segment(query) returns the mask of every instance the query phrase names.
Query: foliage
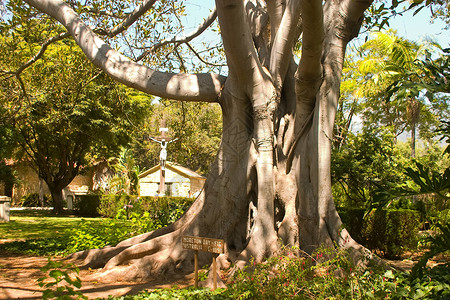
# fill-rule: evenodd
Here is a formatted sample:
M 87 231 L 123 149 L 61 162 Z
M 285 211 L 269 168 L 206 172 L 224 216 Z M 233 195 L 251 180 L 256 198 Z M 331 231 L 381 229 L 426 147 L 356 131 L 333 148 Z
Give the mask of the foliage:
M 39 238 L 23 240 L 24 241 L 18 240 L 9 242 L 5 242 L 0 245 L 0 251 L 13 254 L 22 254 L 40 256 L 50 256 L 62 255 L 67 253 L 67 245 L 68 241 L 66 237 L 57 237 Z
M 434 204 L 439 212 L 448 208 L 448 203 L 450 188 L 450 167 L 448 166 L 440 172 L 436 171 L 425 166 L 425 163 L 422 163 L 417 160 L 415 163 L 415 168 L 407 167 L 404 172 L 408 179 L 410 180 L 400 184 L 387 181 L 386 186 L 379 186 L 373 203 L 373 207 L 385 207 L 392 203 L 393 199 L 404 196 L 427 194 L 435 194 L 437 199 Z M 443 135 L 442 139 L 446 139 L 447 144 L 450 140 L 450 123 L 444 121 L 439 132 Z M 448 158 L 449 147 L 448 144 L 442 154 L 443 159 Z
M 130 93 L 121 85 L 115 82 L 87 61 L 82 51 L 75 46 L 75 42 L 71 40 L 60 41 L 49 45 L 44 56 L 19 74 L 15 73 L 34 53 L 47 38 L 62 31 L 61 26 L 44 18 L 39 22 L 32 18 L 27 18 L 22 10 L 21 3 L 11 1 L 6 4 L 15 17 L 2 21 L 1 28 L 0 45 L 4 51 L 0 58 L 0 67 L 3 83 L 0 90 L 0 102 L 6 109 L 6 114 L 1 116 L 14 125 L 14 133 L 20 148 L 15 151 L 16 157 L 25 157 L 31 161 L 41 177 L 48 185 L 53 197 L 55 211 L 61 212 L 62 208 L 61 190 L 93 159 L 104 156 L 108 157 L 130 141 L 133 126 L 138 125 L 148 107 L 145 102 L 133 100 Z
M 157 289 L 150 291 L 143 291 L 136 295 L 129 295 L 118 297 L 109 296 L 107 299 L 112 300 L 152 300 L 166 299 L 193 300 L 200 300 L 213 299 L 217 300 L 224 299 L 231 299 L 221 295 L 224 293 L 223 289 L 217 289 L 213 291 L 207 288 L 196 288 L 198 289 L 192 287 L 183 289 L 175 287 L 170 289 Z
M 90 194 L 86 195 L 77 195 L 75 199 L 74 206 L 74 207 L 77 211 L 77 214 L 84 217 L 95 217 L 99 215 L 97 211 L 98 208 L 100 204 L 100 199 L 101 195 L 95 194 Z
M 450 93 L 450 84 L 447 79 L 449 74 L 450 52 L 450 48 L 446 48 L 438 53 L 437 58 L 433 58 L 431 53 L 427 52 L 423 59 L 417 59 L 413 61 L 414 67 L 415 70 L 409 71 L 410 70 L 404 72 L 403 76 L 393 82 L 387 89 L 388 97 L 395 93 L 417 97 L 421 91 L 425 91 L 426 97 L 433 103 L 435 96 L 441 93 Z M 445 112 L 444 108 L 448 108 L 448 104 L 444 102 L 438 104 L 443 105 L 442 110 L 444 115 L 439 116 L 444 119 L 449 116 Z M 443 100 L 448 99 L 448 96 L 443 96 Z M 416 70 L 420 70 L 420 74 L 414 71 Z M 412 76 L 415 80 L 410 80 Z
M 151 213 L 155 219 L 164 220 L 163 223 L 171 223 L 175 220 L 169 215 L 178 209 L 185 210 L 191 205 L 194 199 L 190 198 L 176 197 L 160 197 L 144 196 L 140 197 L 131 195 L 102 195 L 100 198 L 100 203 L 98 211 L 102 216 L 112 218 L 117 216 L 124 212 L 129 216 L 134 213 L 139 215 L 145 212 Z
M 72 253 L 83 250 L 90 249 L 102 248 L 109 245 L 115 245 L 119 242 L 127 237 L 130 237 L 129 229 L 130 225 L 127 223 L 112 219 L 105 219 L 101 221 L 98 227 L 93 226 L 92 221 L 82 219 L 76 228 L 72 228 L 66 233 L 67 239 L 67 245 L 66 249 L 67 253 Z
M 37 193 L 31 193 L 33 194 L 28 194 L 24 196 L 20 199 L 21 206 L 28 207 L 40 207 L 42 206 L 39 199 L 39 194 Z M 44 206 L 47 207 L 51 206 L 51 204 L 50 199 L 51 201 L 50 195 L 44 195 Z
M 158 131 L 161 126 L 161 121 L 164 119 L 169 130 L 168 137 L 179 139 L 168 145 L 168 159 L 204 175 L 208 173 L 210 165 L 213 161 L 219 147 L 222 132 L 221 113 L 220 107 L 216 104 L 198 103 L 182 103 L 175 101 L 163 100 L 153 106 L 154 114 L 147 119 L 145 127 L 142 128 L 142 135 L 134 141 L 131 150 L 138 164 L 144 168 L 150 168 L 160 163 L 159 162 L 160 145 L 148 139 L 148 136 L 156 137 L 162 134 Z
M 373 214 L 373 216 L 368 217 L 364 235 L 367 239 L 365 244 L 371 249 L 379 250 L 386 258 L 396 258 L 406 250 L 414 250 L 417 246 L 417 233 L 421 225 L 419 212 L 408 210 L 376 210 Z
M 386 271 L 381 268 L 373 266 L 368 269 L 355 267 L 350 262 L 346 253 L 328 249 L 321 249 L 310 257 L 300 258 L 284 255 L 270 259 L 265 263 L 247 267 L 242 271 L 238 271 L 228 286 L 228 290 L 223 293 L 233 299 L 383 299 L 436 299 L 450 294 L 448 289 L 450 282 L 448 275 L 449 265 L 436 267 L 431 270 L 427 270 L 427 276 L 421 280 L 415 280 L 411 286 L 408 274 L 395 272 L 391 270 Z
M 152 291 L 144 291 L 134 296 L 111 297 L 107 299 L 128 300 L 161 299 L 300 299 L 443 299 L 450 295 L 450 280 L 448 273 L 450 265 L 440 265 L 430 269 L 426 269 L 426 275 L 422 278 L 411 279 L 408 273 L 404 273 L 373 266 L 366 268 L 361 268 L 353 266 L 345 252 L 322 248 L 310 256 L 305 255 L 298 257 L 294 254 L 298 249 L 291 249 L 260 264 L 252 264 L 247 266 L 242 270 L 237 270 L 232 277 L 228 278 L 227 289 L 218 289 L 214 291 L 202 288 L 198 289 L 191 288 L 181 289 L 175 287 L 171 289 L 159 289 Z
M 12 191 L 14 184 L 16 184 L 18 180 L 17 181 L 16 175 L 13 169 L 3 161 L 1 161 L 1 156 L 2 158 L 1 152 L 0 155 L 0 184 L 3 184 L 4 190 L 4 195 L 12 197 Z M 0 135 L 1 137 L 1 133 L 0 131 Z M 0 143 L 0 147 L 1 149 L 1 145 Z
M 357 64 L 359 77 L 365 82 L 359 85 L 354 93 L 365 99 L 362 104 L 363 121 L 367 127 L 376 124 L 380 126 L 389 126 L 396 137 L 406 130 L 414 131 L 417 125 L 421 137 L 430 139 L 430 132 L 439 125 L 439 118 L 447 117 L 448 107 L 447 97 L 424 97 L 425 93 L 430 94 L 423 83 L 426 77 L 423 66 L 415 62 L 431 57 L 432 53 L 439 53 L 441 47 L 435 43 L 425 42 L 420 45 L 416 43 L 397 36 L 392 30 L 385 32 L 373 32 L 373 38 L 367 41 L 359 50 L 362 59 Z
M 108 194 L 132 194 L 130 195 L 138 194 L 139 190 L 139 175 L 141 172 L 139 166 L 136 164 L 131 152 L 127 149 L 122 149 L 118 158 L 114 159 L 110 159 L 111 163 L 111 167 L 114 173 L 114 175 L 109 181 L 106 187 L 102 191 L 103 193 Z
M 98 226 L 93 226 L 92 221 L 88 221 L 82 220 L 78 227 L 69 231 L 68 236 L 68 243 L 67 252 L 72 253 L 78 251 L 89 249 L 102 248 L 108 245 L 115 245 L 119 242 L 127 238 L 155 230 L 168 225 L 180 218 L 193 200 L 188 198 L 154 197 L 144 197 L 136 198 L 126 195 L 110 195 L 101 197 L 103 207 L 107 207 L 109 203 L 115 207 L 113 211 L 116 215 L 111 219 L 103 219 Z M 125 199 L 129 199 L 124 206 L 116 205 Z
M 446 252 L 450 251 L 450 223 L 445 221 L 437 224 L 438 230 L 439 228 L 439 233 L 432 235 L 428 237 L 428 241 L 431 245 L 429 250 L 422 256 L 418 263 L 413 267 L 411 277 L 413 280 L 419 277 L 423 277 L 426 266 L 428 260 L 440 253 Z
M 10 222 L 0 223 L 0 236 L 5 239 L 11 240 L 0 244 L 0 251 L 4 251 L 16 254 L 21 253 L 29 255 L 47 256 L 50 255 L 61 255 L 67 252 L 67 248 L 71 237 L 67 232 L 72 228 L 77 228 L 81 222 L 81 218 L 69 217 L 56 217 L 46 210 L 34 210 L 32 214 L 30 211 L 12 211 Z M 93 232 L 102 226 L 102 219 L 89 219 Z
M 417 249 L 417 244 L 418 238 L 417 233 L 422 223 L 420 212 L 414 210 L 400 209 L 389 209 L 373 211 L 371 214 L 365 215 L 366 209 L 340 208 L 339 213 L 343 222 L 351 235 L 358 242 L 372 250 L 376 251 L 382 255 L 389 258 L 395 258 L 402 254 L 407 250 L 413 250 Z
M 125 194 L 120 194 L 118 195 L 96 195 L 99 200 L 99 204 L 97 208 L 97 212 L 102 216 L 110 218 L 114 218 L 121 209 L 130 209 L 126 206 L 130 204 L 132 196 L 135 201 L 137 196 L 133 196 Z
M 65 264 L 61 262 L 53 261 L 48 257 L 48 264 L 41 269 L 42 272 L 48 273 L 47 277 L 42 277 L 38 279 L 38 284 L 40 287 L 44 287 L 42 299 L 57 299 L 61 300 L 70 299 L 89 299 L 83 295 L 80 291 L 76 291 L 75 288 L 81 288 L 81 281 L 77 274 L 79 273 L 79 269 L 73 264 Z M 71 274 L 76 273 L 75 277 Z
M 127 238 L 166 226 L 178 220 L 193 200 L 189 198 L 151 197 L 142 197 L 144 200 L 142 205 L 135 205 L 135 210 L 128 210 L 124 207 L 117 208 L 114 218 L 101 219 L 97 218 L 76 218 L 48 217 L 44 216 L 38 217 L 17 217 L 13 216 L 11 222 L 0 224 L 0 232 L 3 237 L 13 239 L 26 239 L 22 241 L 13 241 L 0 244 L 0 250 L 16 253 L 24 253 L 36 255 L 60 255 L 88 249 L 100 248 L 110 245 L 114 245 Z M 111 196 L 105 198 L 114 199 L 123 199 L 124 196 L 115 198 Z
M 334 148 L 333 150 L 331 172 L 334 183 L 333 192 L 333 196 L 338 206 L 359 207 L 368 207 L 373 200 L 374 194 L 377 187 L 377 183 L 382 183 L 388 181 L 396 182 L 402 180 L 402 175 L 398 170 L 398 159 L 396 154 L 396 150 L 393 145 L 393 136 L 386 130 L 382 128 L 365 128 L 358 134 L 349 133 L 347 138 L 347 142 L 338 149 Z

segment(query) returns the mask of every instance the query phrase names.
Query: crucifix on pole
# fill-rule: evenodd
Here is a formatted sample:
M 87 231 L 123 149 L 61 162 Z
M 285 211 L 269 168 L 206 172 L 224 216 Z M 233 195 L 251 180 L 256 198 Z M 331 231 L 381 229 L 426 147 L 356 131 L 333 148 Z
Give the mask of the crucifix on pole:
M 162 134 L 158 137 L 148 137 L 153 141 L 159 143 L 161 147 L 160 156 L 160 182 L 159 195 L 163 195 L 164 193 L 165 179 L 165 165 L 167 158 L 167 144 L 176 141 L 178 138 L 173 139 L 167 136 L 166 137 L 166 132 L 168 132 L 168 128 L 166 126 L 164 118 L 162 121 L 161 119 L 161 126 L 159 130 Z

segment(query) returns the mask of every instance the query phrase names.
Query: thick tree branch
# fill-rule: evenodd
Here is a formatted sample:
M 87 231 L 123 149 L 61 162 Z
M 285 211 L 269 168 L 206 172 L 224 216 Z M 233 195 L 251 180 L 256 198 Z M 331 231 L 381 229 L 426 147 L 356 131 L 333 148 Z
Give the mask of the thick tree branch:
M 276 34 L 272 31 L 273 40 L 273 44 L 270 59 L 269 69 L 275 84 L 278 90 L 281 90 L 285 76 L 292 58 L 292 49 L 297 39 L 300 32 L 300 28 L 298 28 L 300 20 L 300 16 L 301 10 L 300 1 L 290 0 L 285 10 Z
M 336 32 L 336 36 L 342 39 L 346 42 L 348 42 L 353 38 L 357 36 L 363 19 L 363 15 L 365 10 L 372 4 L 373 0 L 345 0 L 340 4 L 339 14 L 340 20 L 337 20 Z
M 279 28 L 279 27 L 283 17 L 286 5 L 286 0 L 266 0 L 267 10 L 269 14 L 270 19 L 271 41 L 272 45 Z M 294 2 L 298 2 L 300 1 L 296 1 Z
M 299 104 L 297 111 L 304 117 L 308 116 L 314 107 L 317 93 L 320 87 L 322 75 L 322 67 L 321 63 L 324 35 L 323 14 L 322 1 L 318 0 L 301 1 L 301 7 L 303 23 L 302 53 L 299 65 L 295 75 L 296 79 L 296 90 L 297 100 Z
M 89 59 L 97 66 L 114 79 L 126 85 L 150 94 L 166 98 L 177 100 L 211 102 L 217 102 L 219 94 L 226 78 L 215 74 L 178 74 L 159 72 L 136 63 L 114 50 L 96 35 L 67 4 L 62 1 L 56 0 L 26 0 L 27 3 L 53 17 L 63 24 Z
M 260 82 L 262 78 L 262 67 L 259 61 L 253 42 L 252 33 L 249 26 L 244 6 L 244 1 L 240 0 L 216 0 L 216 4 L 224 47 L 226 51 L 228 64 L 230 73 L 236 75 L 239 83 L 244 85 L 250 82 Z

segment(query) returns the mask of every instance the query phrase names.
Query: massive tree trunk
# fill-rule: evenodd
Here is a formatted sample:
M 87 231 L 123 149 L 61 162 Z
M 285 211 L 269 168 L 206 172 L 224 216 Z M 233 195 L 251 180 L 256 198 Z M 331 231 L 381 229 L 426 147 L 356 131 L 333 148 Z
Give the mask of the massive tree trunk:
M 202 193 L 182 218 L 170 226 L 126 240 L 113 247 L 88 251 L 75 255 L 91 267 L 102 267 L 108 278 L 144 279 L 160 273 L 193 269 L 193 252 L 181 249 L 181 236 L 190 235 L 224 239 L 226 243 L 225 254 L 220 256 L 219 262 L 225 267 L 229 262 L 246 261 L 252 257 L 259 261 L 276 253 L 281 245 L 297 245 L 309 253 L 321 245 L 345 247 L 362 252 L 362 248 L 352 240 L 343 226 L 332 199 L 330 167 L 333 127 L 339 95 L 340 79 L 346 45 L 358 32 L 365 9 L 371 4 L 371 0 L 329 0 L 323 6 L 321 0 L 299 1 L 264 1 L 216 0 L 216 6 L 229 72 L 227 77 L 210 74 L 171 74 L 155 71 L 129 60 L 112 49 L 97 37 L 67 5 L 60 1 L 26 0 L 30 4 L 58 19 L 75 39 L 90 60 L 118 81 L 151 94 L 178 100 L 219 102 L 223 112 L 223 134 L 221 144 Z M 292 50 L 300 36 L 302 44 L 302 55 L 297 65 Z M 211 254 L 200 253 L 200 264 L 211 263 Z

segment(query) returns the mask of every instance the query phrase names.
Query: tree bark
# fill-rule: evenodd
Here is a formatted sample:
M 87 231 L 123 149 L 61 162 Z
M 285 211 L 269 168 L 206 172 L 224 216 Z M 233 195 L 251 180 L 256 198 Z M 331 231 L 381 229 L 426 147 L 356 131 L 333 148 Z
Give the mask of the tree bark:
M 40 176 L 39 179 L 39 201 L 41 205 L 41 207 L 43 207 L 45 206 L 44 191 L 44 181 Z
M 64 211 L 64 202 L 62 189 L 59 188 L 54 186 L 49 187 L 52 198 L 53 206 L 53 212 L 58 215 L 62 214 Z
M 220 104 L 223 114 L 223 131 L 221 144 L 202 193 L 182 218 L 170 226 L 126 240 L 115 246 L 74 254 L 74 258 L 83 259 L 86 265 L 92 267 L 103 267 L 105 279 L 144 279 L 166 272 L 193 271 L 194 254 L 181 248 L 182 235 L 191 235 L 224 239 L 226 243 L 225 254 L 218 256 L 219 267 L 227 267 L 230 262 L 243 263 L 253 257 L 259 262 L 277 252 L 281 245 L 298 246 L 310 253 L 321 245 L 349 248 L 362 255 L 366 251 L 351 238 L 343 227 L 331 196 L 331 175 L 330 171 L 332 134 L 339 96 L 340 81 L 346 45 L 358 32 L 365 10 L 371 4 L 371 0 L 313 1 L 269 1 L 268 7 L 264 1 L 216 0 L 216 6 L 229 72 L 227 77 L 210 74 L 171 74 L 158 72 L 130 61 L 113 50 L 96 36 L 66 4 L 60 1 L 40 0 L 25 1 L 58 19 L 67 29 L 90 59 L 112 77 L 130 86 L 155 95 L 186 101 L 215 101 Z M 302 53 L 299 64 L 294 61 L 293 48 L 302 32 Z M 212 254 L 200 253 L 199 264 L 210 264 Z

